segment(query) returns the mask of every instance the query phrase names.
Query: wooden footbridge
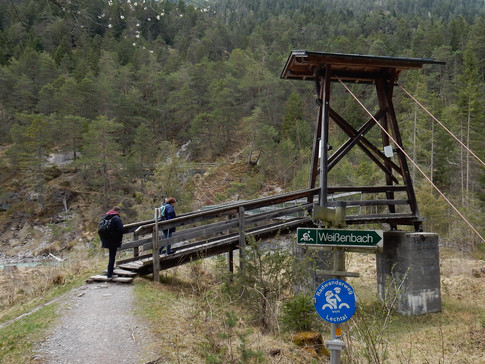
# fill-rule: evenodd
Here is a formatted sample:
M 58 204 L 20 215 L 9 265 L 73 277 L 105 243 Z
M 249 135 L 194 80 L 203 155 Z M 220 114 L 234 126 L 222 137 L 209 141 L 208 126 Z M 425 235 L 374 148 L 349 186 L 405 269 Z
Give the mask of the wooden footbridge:
M 366 56 L 351 54 L 312 52 L 299 50 L 291 52 L 281 74 L 281 78 L 314 82 L 317 103 L 319 107 L 314 135 L 313 149 L 308 189 L 249 201 L 236 202 L 183 215 L 171 220 L 156 223 L 152 220 L 125 225 L 125 237 L 121 250 L 133 249 L 133 257 L 118 261 L 116 266 L 140 275 L 154 273 L 154 279 L 158 279 L 159 271 L 200 259 L 227 253 L 229 271 L 233 271 L 233 251 L 239 249 L 241 255 L 249 235 L 256 240 L 294 231 L 297 227 L 309 225 L 343 204 L 347 207 L 346 215 L 342 224 L 387 224 L 389 229 L 397 230 L 399 225 L 411 225 L 417 231 L 422 231 L 422 223 L 393 104 L 393 89 L 401 72 L 411 69 L 420 69 L 425 64 L 444 64 L 430 59 L 394 57 Z M 356 146 L 383 172 L 382 185 L 372 186 L 328 186 L 328 173 Z M 362 126 L 355 126 L 355 121 L 347 121 L 331 107 L 331 84 L 345 87 L 347 83 L 374 85 L 376 96 L 370 99 L 377 102 L 368 119 L 361 120 Z M 330 119 L 349 137 L 338 149 L 329 146 L 329 125 Z M 167 256 L 159 256 L 159 246 L 172 245 L 174 253 Z M 161 239 L 162 231 L 173 227 L 178 230 L 170 239 Z M 372 138 L 366 136 L 373 128 L 378 130 Z M 333 155 L 328 154 L 333 149 Z
M 227 253 L 228 269 L 233 272 L 233 252 L 246 244 L 248 235 L 259 239 L 293 231 L 296 227 L 311 224 L 310 216 L 314 198 L 318 195 L 320 189 L 311 189 L 276 196 L 247 201 L 241 201 L 217 207 L 208 207 L 203 210 L 181 215 L 174 219 L 161 221 L 156 224 L 154 220 L 144 221 L 125 225 L 125 238 L 120 250 L 133 250 L 133 257 L 117 261 L 117 267 L 144 275 L 156 272 L 158 266 L 160 270 L 164 270 L 197 260 Z M 173 254 L 167 255 L 161 255 L 157 254 L 159 248 L 171 244 Z M 176 228 L 176 231 L 170 239 L 162 239 L 162 231 L 170 228 Z M 269 211 L 258 212 L 261 208 L 270 206 L 275 207 Z
M 156 224 L 154 219 L 125 225 L 125 238 L 120 250 L 124 251 L 129 250 L 133 252 L 133 257 L 116 261 L 117 268 L 142 276 L 182 265 L 194 261 L 222 254 L 227 254 L 228 271 L 233 271 L 233 252 L 245 246 L 249 236 L 257 240 L 294 232 L 297 227 L 313 226 L 312 214 L 315 204 L 318 204 L 320 189 L 314 188 L 253 200 L 236 202 L 185 214 L 171 220 L 161 221 Z M 328 189 L 332 200 L 328 204 L 333 207 L 344 201 L 349 212 L 355 211 L 357 213 L 345 216 L 345 223 L 350 225 L 363 224 L 390 224 L 413 225 L 416 219 L 412 213 L 401 213 L 361 214 L 363 208 L 374 210 L 382 207 L 382 200 L 363 198 L 361 189 L 352 191 L 352 187 L 334 187 Z M 370 187 L 365 191 L 372 196 L 385 193 L 387 187 Z M 162 239 L 162 230 L 176 227 L 176 232 L 170 239 Z M 173 253 L 169 255 L 157 254 L 159 248 L 171 244 Z M 395 200 L 396 205 L 406 201 Z M 357 195 L 358 199 L 348 199 Z M 120 270 L 120 275 L 125 275 Z

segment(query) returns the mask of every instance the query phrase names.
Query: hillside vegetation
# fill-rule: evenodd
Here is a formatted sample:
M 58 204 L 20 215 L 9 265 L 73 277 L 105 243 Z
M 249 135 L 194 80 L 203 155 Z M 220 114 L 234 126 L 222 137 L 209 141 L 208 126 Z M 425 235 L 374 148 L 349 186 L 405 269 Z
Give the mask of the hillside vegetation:
M 84 1 L 21 0 L 0 2 L 0 207 L 0 220 L 4 229 L 21 221 L 57 222 L 68 220 L 74 211 L 84 230 L 112 204 L 123 204 L 128 222 L 149 216 L 162 197 L 177 196 L 181 212 L 236 198 L 251 198 L 276 191 L 306 188 L 316 111 L 311 83 L 280 80 L 279 75 L 291 49 L 393 56 L 432 57 L 447 65 L 428 67 L 418 72 L 405 72 L 400 80 L 428 109 L 483 160 L 485 32 L 484 10 L 482 1 L 409 1 L 404 4 L 393 1 L 258 1 L 254 0 L 214 1 Z M 411 100 L 396 91 L 396 106 L 404 141 L 414 160 L 476 227 L 483 218 L 485 168 Z M 479 238 L 469 230 L 446 204 L 416 170 L 412 170 L 422 213 L 427 219 L 426 228 L 469 251 L 475 251 Z M 378 173 L 361 153 L 351 153 L 329 177 L 332 185 L 367 184 L 379 181 Z M 343 90 L 335 93 L 331 102 L 335 110 L 347 108 L 345 116 L 351 122 L 361 120 L 363 113 Z M 339 143 L 346 137 L 335 130 L 331 142 Z M 205 174 L 209 162 L 213 173 Z
M 279 75 L 292 49 L 402 57 L 434 58 L 447 64 L 426 66 L 422 70 L 402 72 L 399 82 L 483 162 L 485 156 L 485 8 L 482 0 L 284 0 L 0 0 L 0 263 L 50 256 L 67 259 L 58 266 L 43 266 L 31 271 L 21 268 L 0 274 L 0 320 L 4 322 L 48 299 L 45 292 L 65 291 L 105 264 L 96 234 L 96 223 L 110 206 L 122 205 L 124 223 L 150 219 L 163 197 L 177 197 L 177 214 L 236 199 L 249 199 L 307 187 L 317 109 L 313 83 L 283 80 Z M 170 332 L 177 323 L 181 332 L 202 333 L 187 343 L 186 352 L 170 352 L 172 362 L 181 362 L 183 353 L 208 362 L 310 362 L 318 360 L 290 345 L 292 333 L 310 311 L 304 301 L 288 294 L 296 276 L 282 275 L 281 266 L 292 257 L 254 252 L 254 262 L 263 262 L 245 284 L 253 289 L 243 302 L 237 285 L 227 284 L 218 259 L 191 264 L 163 275 L 161 286 L 141 279 L 136 284 L 142 306 L 167 343 L 187 338 Z M 484 361 L 485 324 L 483 260 L 485 245 L 416 169 L 410 168 L 425 229 L 441 235 L 443 313 L 410 319 L 395 314 L 375 298 L 372 256 L 349 261 L 349 268 L 363 273 L 363 278 L 352 282 L 363 295 L 361 313 L 348 325 L 346 360 L 353 363 L 454 363 L 479 363 Z M 485 167 L 396 86 L 393 98 L 405 148 L 411 158 L 484 237 Z M 330 185 L 369 185 L 383 183 L 381 172 L 360 151 L 352 151 L 330 172 Z M 361 125 L 368 117 L 344 89 L 332 93 L 331 105 L 353 125 Z M 30 341 L 29 326 L 16 333 L 3 332 L 0 355 L 11 355 L 6 350 Z M 330 145 L 340 145 L 347 137 L 330 124 Z M 374 102 L 372 92 L 363 85 L 349 85 L 356 94 Z M 279 315 L 288 303 L 290 328 L 286 331 Z M 178 310 L 160 310 L 160 300 L 171 301 Z M 327 332 L 329 328 L 313 318 L 311 328 Z M 166 329 L 157 320 L 172 320 Z

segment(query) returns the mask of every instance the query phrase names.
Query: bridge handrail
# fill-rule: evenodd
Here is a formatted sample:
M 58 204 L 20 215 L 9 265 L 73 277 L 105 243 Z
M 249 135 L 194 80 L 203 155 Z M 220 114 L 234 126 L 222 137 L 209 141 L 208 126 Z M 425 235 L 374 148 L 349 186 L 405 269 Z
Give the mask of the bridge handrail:
M 207 224 L 202 227 L 198 226 L 186 229 L 179 232 L 170 238 L 160 241 L 160 246 L 170 245 L 176 243 L 185 241 L 196 238 L 201 239 L 208 236 L 229 231 L 230 229 L 239 228 L 239 217 L 235 217 L 227 220 Z M 306 203 L 296 206 L 288 207 L 252 215 L 245 217 L 245 221 L 246 225 L 253 225 L 259 222 L 271 220 L 294 213 L 311 210 L 313 203 Z M 121 250 L 144 246 L 144 248 L 150 248 L 146 245 L 152 243 L 152 236 L 149 237 L 135 240 L 122 245 Z M 153 234 L 153 229 L 147 233 Z M 164 227 L 169 229 L 170 225 Z M 152 223 L 152 227 L 156 224 Z
M 205 209 L 180 215 L 173 219 L 157 222 L 152 219 L 124 225 L 124 234 L 133 233 L 133 239 L 126 239 L 126 243 L 122 244 L 119 250 L 133 249 L 133 258 L 128 258 L 123 261 L 131 261 L 152 255 L 154 279 L 158 278 L 160 257 L 158 253 L 158 248 L 175 244 L 174 251 L 184 257 L 194 251 L 203 252 L 208 255 L 229 252 L 228 259 L 232 261 L 232 251 L 237 249 L 241 250 L 246 244 L 248 235 L 263 239 L 266 235 L 286 231 L 291 231 L 300 226 L 306 226 L 311 220 L 311 212 L 314 206 L 315 197 L 321 193 L 321 188 L 312 188 L 246 201 L 237 201 L 221 206 L 209 207 Z M 388 185 L 384 186 L 339 186 L 327 188 L 328 196 L 327 207 L 335 207 L 337 202 L 344 200 L 351 206 L 366 206 L 403 205 L 407 203 L 406 199 L 399 200 L 388 197 L 390 193 L 398 192 L 401 196 L 406 190 L 406 186 L 398 185 Z M 368 213 L 364 219 L 359 215 L 346 217 L 346 222 L 361 223 L 368 221 L 388 221 L 408 224 L 416 222 L 416 217 L 412 214 L 395 213 L 393 210 L 392 213 L 378 214 L 369 218 Z M 171 237 L 167 239 L 162 239 L 161 234 L 165 229 L 184 227 Z M 384 199 L 373 196 L 371 200 L 362 200 L 362 194 L 377 194 L 385 192 L 388 198 Z M 146 251 L 152 251 L 149 255 L 140 256 L 140 246 Z M 361 195 L 361 200 L 347 199 L 356 193 Z M 289 207 L 287 202 L 292 202 Z
M 212 218 L 224 216 L 232 213 L 237 214 L 240 207 L 244 208 L 246 212 L 260 207 L 272 205 L 302 198 L 311 198 L 319 194 L 321 188 L 305 189 L 284 194 L 245 201 L 237 201 L 221 207 L 214 208 L 182 214 L 173 220 L 159 222 L 159 227 L 165 229 L 180 226 L 197 222 Z M 406 185 L 386 185 L 384 186 L 328 186 L 328 194 L 353 192 L 366 193 L 374 193 L 394 191 L 406 191 Z M 124 233 L 134 233 L 142 235 L 151 233 L 155 223 L 153 219 L 123 225 L 124 227 Z M 403 204 L 403 202 L 394 202 L 387 200 L 381 203 L 376 202 L 375 205 L 384 204 Z M 354 205 L 374 204 L 370 202 L 358 202 L 352 201 Z M 329 206 L 332 206 L 332 201 L 329 201 Z
M 285 202 L 306 197 L 309 198 L 319 194 L 320 188 L 313 188 L 272 196 L 246 201 L 235 202 L 222 207 L 200 211 L 191 212 L 186 214 L 180 215 L 173 219 L 158 222 L 159 228 L 164 230 L 173 227 L 177 227 L 209 219 L 238 213 L 240 206 L 246 211 L 261 207 Z M 124 225 L 124 234 L 134 232 L 139 235 L 150 234 L 156 222 L 152 219 L 144 221 Z
M 194 224 L 208 220 L 232 215 L 236 218 L 210 224 L 203 229 L 197 228 L 186 229 L 177 233 L 176 237 L 165 239 L 161 245 L 169 244 L 193 238 L 193 231 L 207 232 L 206 235 L 218 233 L 238 226 L 238 215 L 241 208 L 246 212 L 260 208 L 297 200 L 306 199 L 310 205 L 306 206 L 301 205 L 292 211 L 279 208 L 271 212 L 258 213 L 244 218 L 248 225 L 267 220 L 273 219 L 302 209 L 311 210 L 311 202 L 320 192 L 320 188 L 312 188 L 246 201 L 237 201 L 218 207 L 182 214 L 173 219 L 158 222 L 159 231 Z M 126 224 L 124 228 L 124 234 L 134 233 L 134 240 L 122 245 L 121 249 L 135 248 L 149 243 L 152 238 L 141 239 L 137 238 L 146 235 L 152 235 L 156 222 L 152 219 L 134 223 Z M 403 191 L 407 187 L 400 185 L 384 186 L 333 186 L 328 188 L 328 194 L 355 192 L 364 193 L 375 193 L 391 191 Z M 379 201 L 357 200 L 350 200 L 350 205 L 363 206 L 369 205 L 404 204 L 407 200 L 383 200 Z M 334 206 L 335 201 L 329 201 L 329 206 Z

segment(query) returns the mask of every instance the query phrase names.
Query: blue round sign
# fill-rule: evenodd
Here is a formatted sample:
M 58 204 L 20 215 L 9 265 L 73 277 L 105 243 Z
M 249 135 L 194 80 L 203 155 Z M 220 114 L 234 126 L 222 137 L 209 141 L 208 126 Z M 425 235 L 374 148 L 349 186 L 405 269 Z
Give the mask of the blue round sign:
M 332 323 L 341 323 L 347 321 L 354 315 L 356 309 L 354 289 L 349 284 L 344 281 L 337 279 L 332 279 L 324 282 L 319 286 L 315 292 L 314 299 L 314 305 L 317 312 L 325 321 Z

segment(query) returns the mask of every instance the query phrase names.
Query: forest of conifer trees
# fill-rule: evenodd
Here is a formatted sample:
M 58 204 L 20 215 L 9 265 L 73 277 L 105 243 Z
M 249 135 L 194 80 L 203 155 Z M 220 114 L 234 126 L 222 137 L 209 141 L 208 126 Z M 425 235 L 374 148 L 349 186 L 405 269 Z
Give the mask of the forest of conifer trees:
M 485 8 L 482 0 L 385 0 L 375 1 L 353 0 L 205 0 L 190 1 L 150 0 L 1 0 L 0 6 L 0 204 L 4 212 L 14 213 L 20 207 L 13 202 L 32 192 L 37 193 L 41 212 L 45 210 L 47 196 L 53 194 L 46 182 L 68 171 L 91 192 L 84 198 L 94 204 L 101 201 L 107 206 L 123 199 L 132 199 L 134 204 L 149 206 L 158 195 L 183 195 L 187 210 L 195 192 L 188 171 L 198 163 L 216 163 L 237 152 L 251 162 L 258 158 L 258 173 L 247 173 L 239 182 L 238 193 L 245 198 L 257 196 L 263 185 L 275 183 L 285 190 L 306 188 L 316 110 L 306 106 L 313 103 L 312 84 L 283 80 L 278 76 L 292 49 L 374 55 L 433 58 L 447 64 L 404 73 L 400 81 L 424 106 L 483 161 L 485 156 Z M 413 159 L 476 227 L 482 225 L 485 202 L 485 168 L 407 96 L 396 89 L 395 104 L 405 145 Z M 417 171 L 412 170 L 418 198 L 427 229 L 473 249 L 480 240 L 460 220 Z M 360 183 L 373 178 L 376 171 L 357 154 L 351 155 L 331 178 L 334 184 Z M 47 159 L 54 154 L 67 154 L 73 159 L 66 171 L 48 167 Z M 335 109 L 344 109 L 351 99 L 343 91 L 332 100 Z M 346 115 L 351 120 L 360 116 L 356 105 L 352 105 Z M 228 192 L 219 194 L 216 203 L 232 198 Z M 183 145 L 185 154 L 178 153 Z

